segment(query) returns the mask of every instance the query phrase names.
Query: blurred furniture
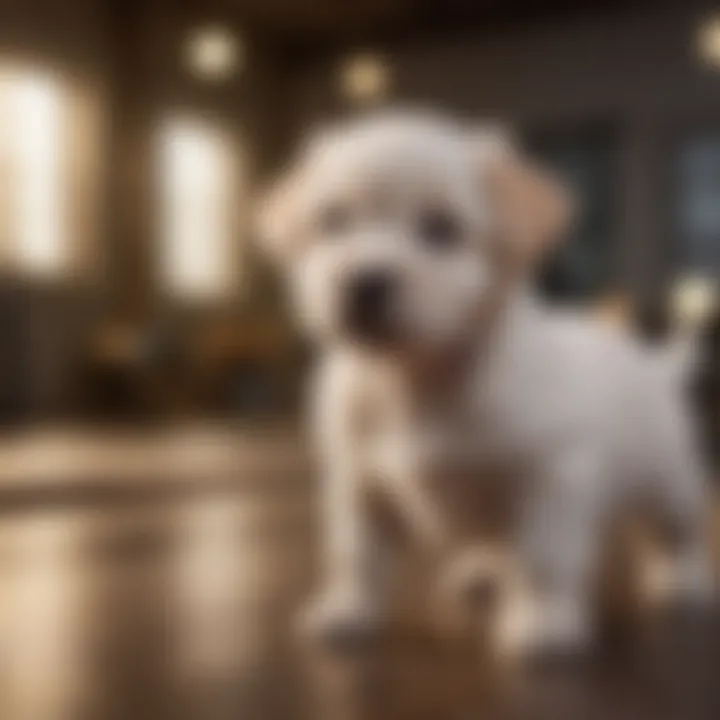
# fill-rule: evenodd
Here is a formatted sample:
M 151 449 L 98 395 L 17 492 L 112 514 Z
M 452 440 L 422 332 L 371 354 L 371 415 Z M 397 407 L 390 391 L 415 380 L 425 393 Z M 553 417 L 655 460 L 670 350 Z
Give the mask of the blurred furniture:
M 22 280 L 3 275 L 0 279 L 0 406 L 0 424 L 11 425 L 68 415 L 76 406 L 78 387 L 77 363 L 84 312 L 88 304 L 85 291 L 67 284 Z
M 176 316 L 145 324 L 108 324 L 98 330 L 88 347 L 86 363 L 91 412 L 110 417 L 163 417 L 177 415 L 255 416 L 284 411 L 293 405 L 298 364 L 297 345 L 277 318 L 242 318 L 199 314 Z
M 160 409 L 154 397 L 152 372 L 150 366 L 150 338 L 147 329 L 129 322 L 109 322 L 104 324 L 90 337 L 83 360 L 83 370 L 85 398 L 84 409 L 86 414 L 116 418 L 134 418 L 156 414 Z

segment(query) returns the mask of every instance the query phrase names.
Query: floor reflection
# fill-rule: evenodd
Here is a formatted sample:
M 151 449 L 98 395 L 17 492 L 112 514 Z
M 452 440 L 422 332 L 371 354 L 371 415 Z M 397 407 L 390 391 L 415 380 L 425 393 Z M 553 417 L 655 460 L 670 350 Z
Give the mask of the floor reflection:
M 23 720 L 76 720 L 82 704 L 87 704 L 94 687 L 93 670 L 88 653 L 89 622 L 87 616 L 90 578 L 79 557 L 84 527 L 83 517 L 71 514 L 62 515 L 44 514 L 25 519 L 6 522 L 2 530 L 1 540 L 6 563 L 5 580 L 0 591 L 0 621 L 3 652 L 3 716 Z
M 180 508 L 178 512 L 178 532 L 173 561 L 173 575 L 175 603 L 175 624 L 178 646 L 176 656 L 181 674 L 189 680 L 231 678 L 236 677 L 261 656 L 263 648 L 262 605 L 264 581 L 272 567 L 263 567 L 263 548 L 241 540 L 255 518 L 252 506 L 232 504 L 223 497 L 210 497 Z
M 314 584 L 315 525 L 310 485 L 285 475 L 279 479 L 254 477 L 249 484 L 216 483 L 173 498 L 153 496 L 82 504 L 82 510 L 66 503 L 6 510 L 0 518 L 0 720 L 427 720 L 461 720 L 474 717 L 527 720 L 628 719 L 639 720 L 704 720 L 720 716 L 717 670 L 720 665 L 720 636 L 716 617 L 674 616 L 607 642 L 591 662 L 567 667 L 553 675 L 509 672 L 465 642 L 455 642 L 414 631 L 390 637 L 364 655 L 340 658 L 297 643 L 289 631 L 291 615 Z

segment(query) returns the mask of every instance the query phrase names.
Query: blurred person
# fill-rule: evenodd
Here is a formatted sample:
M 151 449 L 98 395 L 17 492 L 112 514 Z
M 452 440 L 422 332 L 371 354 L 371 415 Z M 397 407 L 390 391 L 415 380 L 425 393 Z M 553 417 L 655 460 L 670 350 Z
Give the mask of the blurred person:
M 311 391 L 316 448 L 321 469 L 324 586 L 301 620 L 311 634 L 330 640 L 357 640 L 377 631 L 388 616 L 393 548 L 364 499 L 370 489 L 389 499 L 423 548 L 443 566 L 443 586 L 464 597 L 493 583 L 503 590 L 496 639 L 501 648 L 528 655 L 573 651 L 587 647 L 594 630 L 593 588 L 610 519 L 630 507 L 648 507 L 671 528 L 676 599 L 703 606 L 714 594 L 707 541 L 708 489 L 683 392 L 693 370 L 691 343 L 684 340 L 649 348 L 613 324 L 545 307 L 530 289 L 537 266 L 563 234 L 571 212 L 568 196 L 555 180 L 520 155 L 507 135 L 495 127 L 472 128 L 433 114 L 387 112 L 339 125 L 311 138 L 301 158 L 270 194 L 260 220 L 263 242 L 287 276 L 300 322 L 323 352 Z

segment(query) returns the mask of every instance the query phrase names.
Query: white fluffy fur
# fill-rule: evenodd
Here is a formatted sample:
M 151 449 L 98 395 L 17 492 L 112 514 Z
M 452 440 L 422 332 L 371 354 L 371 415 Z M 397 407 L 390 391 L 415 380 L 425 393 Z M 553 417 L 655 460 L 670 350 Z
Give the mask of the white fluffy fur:
M 386 611 L 380 564 L 390 549 L 362 498 L 370 482 L 383 489 L 427 551 L 462 562 L 450 575 L 463 578 L 476 543 L 491 541 L 509 547 L 532 594 L 532 621 L 521 626 L 524 645 L 577 645 L 592 633 L 591 588 L 608 519 L 637 501 L 659 510 L 677 531 L 677 584 L 693 599 L 706 598 L 712 585 L 704 540 L 707 490 L 684 403 L 680 354 L 647 349 L 626 334 L 583 317 L 560 314 L 544 307 L 526 288 L 526 275 L 550 241 L 559 235 L 566 213 L 559 187 L 513 152 L 506 140 L 491 132 L 474 132 L 443 118 L 388 114 L 340 127 L 316 139 L 270 200 L 265 212 L 265 238 L 289 276 L 301 322 L 324 350 L 312 394 L 318 456 L 322 471 L 324 587 L 305 620 L 318 632 L 357 632 L 370 628 Z M 406 332 L 403 346 L 392 350 L 363 346 L 342 327 L 340 307 L 348 277 L 364 267 L 390 268 L 403 282 L 394 312 Z M 422 209 L 440 204 L 454 214 L 463 229 L 464 241 L 445 252 L 430 251 L 416 240 L 413 222 Z M 341 239 L 321 237 L 314 220 L 327 202 L 345 203 L 356 221 Z

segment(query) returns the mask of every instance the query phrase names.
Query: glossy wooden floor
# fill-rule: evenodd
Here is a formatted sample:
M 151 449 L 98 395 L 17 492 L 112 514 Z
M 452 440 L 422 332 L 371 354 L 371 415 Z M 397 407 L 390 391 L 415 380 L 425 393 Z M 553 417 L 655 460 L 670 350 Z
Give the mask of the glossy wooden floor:
M 186 436 L 161 448 L 159 464 L 142 483 L 142 457 L 122 479 L 128 447 L 112 442 L 101 452 L 95 438 L 92 472 L 81 473 L 88 442 L 53 438 L 55 462 L 28 461 L 24 487 L 19 470 L 0 492 L 0 719 L 5 720 L 226 720 L 370 719 L 467 720 L 474 718 L 689 720 L 720 717 L 720 635 L 715 618 L 665 619 L 606 640 L 594 659 L 550 672 L 509 673 L 481 656 L 466 642 L 441 642 L 426 632 L 404 633 L 362 657 L 335 659 L 300 646 L 288 631 L 291 613 L 312 585 L 314 533 L 310 485 L 295 443 L 239 434 L 235 443 L 213 442 L 201 461 Z M 26 442 L 25 452 L 14 446 L 15 460 L 43 445 L 36 437 Z M 157 440 L 146 440 L 146 452 L 157 457 Z M 187 447 L 198 463 L 188 472 Z M 54 463 L 64 480 L 52 483 Z

